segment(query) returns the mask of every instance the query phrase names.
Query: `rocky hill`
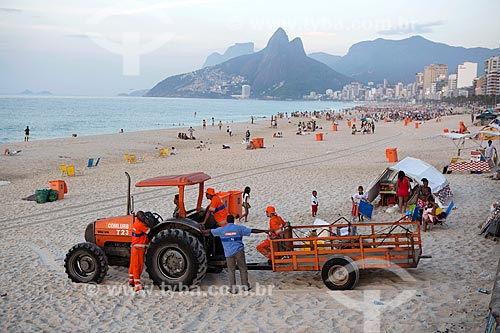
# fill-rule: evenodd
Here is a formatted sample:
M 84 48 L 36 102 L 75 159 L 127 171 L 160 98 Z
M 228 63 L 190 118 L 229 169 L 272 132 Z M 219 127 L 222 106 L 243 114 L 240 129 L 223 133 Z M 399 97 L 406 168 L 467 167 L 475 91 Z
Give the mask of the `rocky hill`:
M 240 95 L 242 85 L 247 84 L 251 86 L 251 98 L 288 99 L 299 99 L 313 91 L 324 93 L 326 89 L 340 89 L 346 84 L 351 82 L 351 78 L 341 74 L 320 62 L 308 57 L 305 52 L 300 38 L 295 38 L 290 42 L 284 30 L 279 28 L 270 39 L 264 49 L 258 52 L 233 58 L 220 64 L 195 71 L 170 77 L 160 82 L 148 92 L 146 96 L 175 97 L 229 98 L 233 95 Z

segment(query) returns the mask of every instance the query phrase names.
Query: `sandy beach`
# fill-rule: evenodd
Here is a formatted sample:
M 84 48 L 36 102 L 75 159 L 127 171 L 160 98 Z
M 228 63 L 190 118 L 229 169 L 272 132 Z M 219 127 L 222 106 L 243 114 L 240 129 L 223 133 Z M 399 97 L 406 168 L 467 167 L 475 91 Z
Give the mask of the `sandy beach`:
M 73 245 L 84 241 L 85 225 L 97 219 L 125 214 L 127 185 L 124 171 L 131 175 L 133 182 L 157 176 L 202 171 L 213 177 L 207 184 L 218 191 L 241 190 L 246 186 L 251 186 L 251 209 L 246 226 L 267 229 L 268 220 L 264 212 L 266 206 L 274 205 L 279 215 L 296 226 L 311 224 L 310 199 L 312 190 L 318 191 L 319 205 L 318 218 L 332 222 L 340 216 L 350 216 L 351 197 L 359 185 L 366 187 L 390 165 L 385 156 L 386 148 L 396 148 L 399 159 L 410 156 L 424 160 L 441 171 L 457 151 L 453 143 L 446 139 L 424 139 L 448 129 L 458 129 L 460 120 L 470 125 L 470 115 L 456 115 L 420 123 L 418 130 L 413 124 L 377 122 L 375 134 L 352 135 L 346 121 L 342 121 L 335 133 L 330 122 L 318 119 L 324 141 L 315 141 L 315 134 L 295 135 L 297 123 L 306 118 L 278 119 L 278 129 L 271 129 L 269 121 L 227 124 L 219 131 L 218 126 L 195 127 L 196 140 L 177 140 L 178 129 L 174 129 L 4 144 L 0 148 L 22 150 L 17 156 L 0 156 L 0 180 L 11 183 L 0 187 L 1 226 L 0 257 L 0 294 L 8 294 L 0 299 L 0 330 L 4 332 L 23 332 L 36 331 L 59 332 L 141 331 L 204 332 L 371 332 L 484 332 L 490 296 L 477 292 L 478 288 L 492 289 L 500 251 L 500 244 L 478 234 L 477 225 L 488 216 L 490 206 L 498 197 L 500 183 L 489 179 L 490 174 L 453 173 L 446 175 L 455 197 L 455 207 L 445 227 L 437 227 L 422 235 L 424 254 L 431 255 L 431 259 L 422 259 L 418 267 L 401 272 L 382 270 L 362 271 L 359 284 L 354 291 L 332 292 L 322 282 L 320 272 L 275 273 L 270 271 L 249 271 L 251 284 L 257 287 L 247 295 L 236 295 L 220 292 L 228 280 L 226 270 L 219 274 L 208 273 L 198 292 L 163 292 L 154 287 L 146 272 L 141 276 L 147 292 L 146 296 L 135 296 L 127 284 L 127 268 L 111 266 L 104 281 L 101 285 L 73 284 L 64 273 L 64 257 Z M 169 218 L 174 208 L 172 200 L 175 189 L 132 188 L 136 210 L 151 210 Z M 48 188 L 51 179 L 65 179 L 69 191 L 64 200 L 43 204 L 22 200 L 39 189 Z M 247 262 L 255 262 L 264 259 L 254 248 L 265 236 L 253 235 L 245 239 Z M 266 149 L 246 150 L 242 142 L 247 127 L 254 137 L 263 137 Z M 400 217 L 386 213 L 384 207 L 376 207 L 373 222 L 390 222 Z M 59 164 L 71 164 L 84 173 L 73 177 L 61 177 Z M 176 147 L 178 155 L 158 158 L 158 149 Z M 145 158 L 143 163 L 129 164 L 123 158 L 126 153 Z M 101 157 L 98 168 L 86 169 L 87 159 Z M 231 138 L 224 130 L 230 124 L 234 134 Z M 276 131 L 282 131 L 284 138 L 272 138 Z M 195 190 L 186 194 L 194 203 Z M 198 149 L 199 140 L 204 140 L 206 148 Z

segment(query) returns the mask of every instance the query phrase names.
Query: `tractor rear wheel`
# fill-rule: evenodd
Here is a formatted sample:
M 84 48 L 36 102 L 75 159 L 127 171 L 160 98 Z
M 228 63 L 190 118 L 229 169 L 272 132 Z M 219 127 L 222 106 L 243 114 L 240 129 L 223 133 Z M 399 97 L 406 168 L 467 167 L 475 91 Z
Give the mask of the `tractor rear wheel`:
M 84 243 L 80 243 L 72 247 L 68 252 L 65 258 L 65 269 L 68 276 L 73 282 L 82 283 L 87 283 L 92 282 L 100 284 L 106 275 L 108 268 L 108 263 L 106 255 L 102 249 L 93 243 L 86 242 Z
M 321 274 L 323 281 L 328 288 L 332 290 L 346 290 L 353 289 L 357 284 L 359 280 L 359 270 L 355 262 L 349 257 L 343 256 L 345 257 L 336 257 L 332 258 L 325 262 L 321 270 Z
M 186 231 L 177 229 L 168 229 L 160 232 L 152 239 L 149 247 L 146 253 L 146 269 L 150 277 L 154 284 L 165 290 L 184 290 L 199 283 L 205 276 L 207 269 L 207 259 L 206 252 L 201 242 L 194 236 Z

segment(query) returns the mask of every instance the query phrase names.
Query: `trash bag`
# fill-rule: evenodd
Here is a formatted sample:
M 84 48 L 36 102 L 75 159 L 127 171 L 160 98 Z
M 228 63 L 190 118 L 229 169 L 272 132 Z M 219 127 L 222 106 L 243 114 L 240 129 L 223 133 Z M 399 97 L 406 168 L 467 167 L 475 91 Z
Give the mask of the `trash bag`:
M 47 201 L 49 202 L 53 202 L 57 200 L 58 198 L 58 191 L 56 190 L 50 189 L 48 195 Z
M 398 212 L 399 208 L 399 207 L 396 203 L 394 206 L 390 206 L 390 207 L 386 209 L 386 212 L 390 214 L 394 214 L 394 213 Z
M 50 190 L 48 189 L 40 189 L 35 191 L 35 199 L 37 203 L 45 203 L 47 202 Z

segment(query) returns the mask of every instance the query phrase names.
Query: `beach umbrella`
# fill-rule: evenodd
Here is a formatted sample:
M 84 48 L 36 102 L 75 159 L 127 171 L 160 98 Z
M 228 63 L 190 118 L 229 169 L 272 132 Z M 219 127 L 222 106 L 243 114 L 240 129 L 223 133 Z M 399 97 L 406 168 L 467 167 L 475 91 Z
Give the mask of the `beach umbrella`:
M 480 130 L 480 133 L 483 139 L 488 140 L 500 140 L 500 123 L 499 125 L 500 121 L 498 118 L 496 120 L 485 126 Z

